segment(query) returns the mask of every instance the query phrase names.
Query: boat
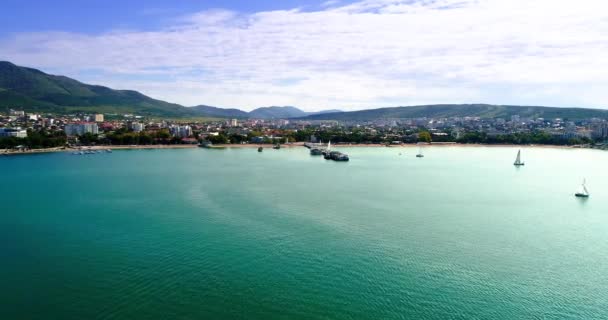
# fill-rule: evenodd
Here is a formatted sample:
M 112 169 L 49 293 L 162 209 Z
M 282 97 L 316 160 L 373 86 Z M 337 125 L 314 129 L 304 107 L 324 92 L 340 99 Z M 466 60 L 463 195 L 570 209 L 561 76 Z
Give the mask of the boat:
M 517 156 L 515 161 L 514 164 L 516 166 L 522 166 L 526 164 L 522 161 L 521 160 L 521 150 L 518 150 Z
M 578 192 L 576 193 L 575 194 L 576 197 L 583 198 L 588 198 L 590 195 L 586 187 L 586 183 L 585 178 L 582 183 Z
M 277 150 L 281 148 L 280 143 L 279 145 L 278 143 L 274 145 L 273 148 L 273 149 L 277 149 Z
M 327 152 L 324 154 L 324 158 L 327 160 L 342 161 L 349 161 L 349 159 L 348 155 L 337 151 L 330 151 L 332 152 Z
M 213 146 L 213 144 L 209 141 L 202 141 L 199 145 L 199 147 L 204 148 L 212 148 Z
M 263 147 L 258 147 L 258 152 L 262 152 L 263 151 Z
M 107 154 L 108 153 L 112 153 L 112 150 L 110 149 L 106 149 Z
M 337 161 L 349 161 L 349 159 L 348 155 L 340 152 L 338 152 L 332 155 L 332 160 Z
M 416 154 L 416 157 L 419 158 L 423 158 L 424 156 L 422 152 L 422 150 L 419 146 L 418 154 Z
M 324 154 L 322 150 L 317 148 L 314 148 L 310 150 L 310 155 L 316 156 Z

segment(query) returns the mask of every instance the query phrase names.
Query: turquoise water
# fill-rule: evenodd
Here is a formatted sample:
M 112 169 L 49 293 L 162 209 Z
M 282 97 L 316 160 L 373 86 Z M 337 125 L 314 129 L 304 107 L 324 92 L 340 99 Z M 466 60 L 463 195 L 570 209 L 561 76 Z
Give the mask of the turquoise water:
M 80 156 L 52 154 L 0 158 L 2 181 L 0 188 L 0 319 L 462 319 L 466 318 L 487 319 L 608 319 L 608 152 L 541 148 L 523 148 L 524 168 L 511 165 L 518 149 L 497 147 L 427 147 L 425 159 L 414 158 L 415 148 L 341 148 L 351 156 L 350 163 L 338 163 L 309 156 L 306 148 L 257 151 L 253 149 L 116 151 L 111 154 Z M 592 196 L 586 201 L 573 197 L 584 177 Z

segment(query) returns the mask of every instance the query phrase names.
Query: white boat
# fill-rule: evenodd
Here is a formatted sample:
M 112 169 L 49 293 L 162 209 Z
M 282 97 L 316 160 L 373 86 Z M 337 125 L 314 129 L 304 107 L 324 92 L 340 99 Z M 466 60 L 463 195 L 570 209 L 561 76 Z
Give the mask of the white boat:
M 331 141 L 329 141 L 327 146 L 327 150 L 330 151 L 331 151 Z
M 417 158 L 423 158 L 424 156 L 422 152 L 421 146 L 420 148 L 419 146 L 418 153 L 416 155 Z
M 580 187 L 578 192 L 576 193 L 575 194 L 576 197 L 587 198 L 590 196 L 590 195 L 586 187 L 586 182 L 584 179 Z
M 517 156 L 515 161 L 514 164 L 516 166 L 522 166 L 526 164 L 522 161 L 521 160 L 521 150 L 518 150 Z

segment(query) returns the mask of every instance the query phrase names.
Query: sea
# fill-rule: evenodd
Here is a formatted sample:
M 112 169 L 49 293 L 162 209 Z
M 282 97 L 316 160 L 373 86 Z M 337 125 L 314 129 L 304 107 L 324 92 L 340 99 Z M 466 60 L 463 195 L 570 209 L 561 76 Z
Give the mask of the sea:
M 335 147 L 350 156 L 350 162 L 337 162 L 310 155 L 304 146 L 259 152 L 255 148 L 126 150 L 90 155 L 63 153 L 0 157 L 0 319 L 496 319 L 608 319 L 608 151 L 522 146 L 523 167 L 513 165 L 519 147 L 434 146 L 423 148 L 424 158 L 416 158 L 417 148 L 385 147 Z M 591 196 L 585 200 L 574 196 L 584 179 Z

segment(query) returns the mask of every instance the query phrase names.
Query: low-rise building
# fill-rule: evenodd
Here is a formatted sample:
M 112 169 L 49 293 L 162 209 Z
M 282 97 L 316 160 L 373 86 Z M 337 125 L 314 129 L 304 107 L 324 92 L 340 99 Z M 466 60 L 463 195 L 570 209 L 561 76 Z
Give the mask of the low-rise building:
M 26 138 L 27 136 L 27 131 L 20 128 L 0 128 L 0 137 L 7 137 Z
M 9 111 L 9 115 L 12 116 L 18 116 L 18 117 L 26 115 L 24 114 L 26 113 L 22 110 L 16 110 L 10 109 Z

